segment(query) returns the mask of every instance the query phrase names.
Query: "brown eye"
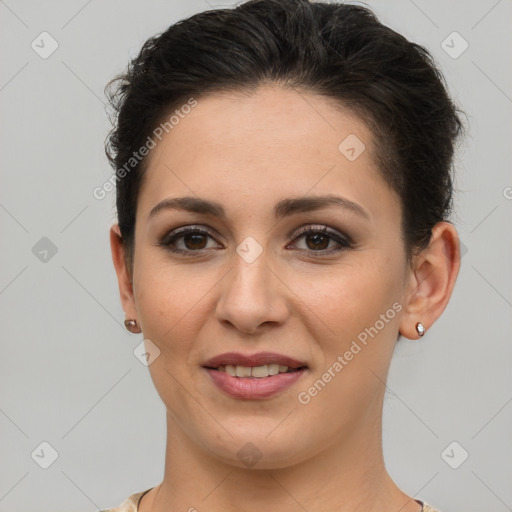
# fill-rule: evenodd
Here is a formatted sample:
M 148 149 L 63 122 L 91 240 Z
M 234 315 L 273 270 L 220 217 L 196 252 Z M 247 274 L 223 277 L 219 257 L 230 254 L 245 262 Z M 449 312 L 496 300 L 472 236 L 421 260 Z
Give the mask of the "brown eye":
M 317 256 L 327 255 L 337 253 L 353 247 L 353 242 L 349 236 L 331 230 L 325 226 L 323 228 L 307 226 L 300 231 L 294 240 L 293 244 L 294 248 L 305 251 Z
M 175 253 L 193 255 L 199 255 L 211 249 L 218 248 L 219 245 L 213 236 L 206 230 L 193 227 L 187 227 L 173 231 L 168 234 L 161 240 L 159 244 L 169 251 Z
M 306 244 L 310 250 L 322 250 L 326 249 L 329 245 L 330 237 L 320 233 L 315 233 L 306 235 Z
M 187 234 L 183 236 L 183 241 L 186 248 L 190 250 L 194 250 L 205 249 L 207 242 L 207 235 L 197 232 L 193 233 Z

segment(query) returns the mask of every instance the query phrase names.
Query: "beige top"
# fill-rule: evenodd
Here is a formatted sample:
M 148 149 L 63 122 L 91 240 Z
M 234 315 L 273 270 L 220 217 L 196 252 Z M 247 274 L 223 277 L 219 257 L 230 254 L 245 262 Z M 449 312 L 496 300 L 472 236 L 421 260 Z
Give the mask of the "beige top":
M 144 491 L 130 495 L 120 506 L 99 511 L 100 512 L 138 512 L 138 506 L 141 499 L 144 495 L 152 489 L 151 488 Z M 424 502 L 418 500 L 422 506 L 422 512 L 439 512 L 438 510 L 433 508 Z

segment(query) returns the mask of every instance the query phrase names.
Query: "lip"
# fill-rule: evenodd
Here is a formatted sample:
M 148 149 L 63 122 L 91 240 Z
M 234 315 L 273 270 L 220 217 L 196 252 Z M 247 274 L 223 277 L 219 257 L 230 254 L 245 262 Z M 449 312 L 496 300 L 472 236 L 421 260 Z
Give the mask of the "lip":
M 228 352 L 215 356 L 202 365 L 206 368 L 216 368 L 222 365 L 235 365 L 253 367 L 260 366 L 266 364 L 280 364 L 295 369 L 303 367 L 307 367 L 306 363 L 297 360 L 291 357 L 277 353 L 267 352 L 262 352 L 250 355 L 243 354 L 238 352 Z
M 291 386 L 304 375 L 307 370 L 306 364 L 291 357 L 275 353 L 265 352 L 249 355 L 233 352 L 218 355 L 207 361 L 203 366 L 214 384 L 222 391 L 233 398 L 249 400 L 262 400 L 273 396 L 283 391 Z M 294 371 L 261 378 L 249 377 L 234 377 L 223 371 L 214 369 L 221 365 L 236 365 L 254 367 L 266 364 L 280 364 L 296 370 Z
M 283 391 L 293 385 L 306 372 L 305 368 L 294 371 L 261 378 L 250 377 L 244 378 L 231 376 L 225 372 L 209 368 L 205 368 L 213 382 L 221 391 L 234 398 L 249 400 L 260 400 L 272 397 L 278 393 Z

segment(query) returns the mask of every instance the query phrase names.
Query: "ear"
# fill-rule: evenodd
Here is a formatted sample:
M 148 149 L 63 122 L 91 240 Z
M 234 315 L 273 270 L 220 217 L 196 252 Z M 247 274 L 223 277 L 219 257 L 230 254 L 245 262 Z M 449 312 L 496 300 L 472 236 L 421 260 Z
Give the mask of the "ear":
M 430 328 L 445 309 L 452 293 L 460 267 L 460 244 L 458 235 L 454 226 L 448 222 L 441 222 L 434 226 L 429 246 L 413 257 L 413 259 L 409 282 L 404 300 L 404 312 L 400 321 L 400 333 L 408 339 L 419 339 L 416 329 L 416 323 L 421 322 L 427 331 Z
M 117 224 L 110 226 L 110 242 L 113 262 L 117 276 L 121 302 L 127 319 L 137 319 L 137 314 L 134 298 L 131 272 L 126 263 L 125 258 L 125 252 L 119 227 Z

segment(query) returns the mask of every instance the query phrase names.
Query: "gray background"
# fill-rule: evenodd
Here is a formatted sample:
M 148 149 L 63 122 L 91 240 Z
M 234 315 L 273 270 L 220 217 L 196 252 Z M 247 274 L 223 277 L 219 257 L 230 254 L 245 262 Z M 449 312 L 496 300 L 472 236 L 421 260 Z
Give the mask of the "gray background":
M 90 511 L 120 503 L 130 494 L 158 484 L 163 476 L 165 437 L 164 409 L 146 369 L 132 353 L 143 337 L 125 332 L 108 240 L 108 228 L 115 219 L 112 192 L 100 202 L 91 193 L 111 175 L 102 144 L 109 128 L 105 113 L 103 88 L 147 38 L 181 18 L 206 9 L 227 4 L 210 0 L 164 1 L 76 0 L 64 2 L 0 0 L 0 34 L 2 57 L 0 69 L 1 160 L 0 217 L 2 240 L 2 264 L 0 268 L 0 309 L 2 313 L 2 357 L 0 361 L 0 512 Z M 445 74 L 453 96 L 469 115 L 470 132 L 459 152 L 455 221 L 465 248 L 459 278 L 448 310 L 419 343 L 405 340 L 398 344 L 389 379 L 384 416 L 384 449 L 389 472 L 406 492 L 438 506 L 444 512 L 500 512 L 512 509 L 512 346 L 510 342 L 512 326 L 512 193 L 511 152 L 512 74 L 510 64 L 512 5 L 510 0 L 454 1 L 390 0 L 368 2 L 385 23 L 431 50 Z M 40 34 L 45 30 L 58 42 L 58 49 L 45 60 L 31 46 L 32 40 L 42 46 Z M 59 455 L 46 470 L 39 466 L 51 463 L 51 449 L 39 443 L 48 442 Z M 455 59 L 465 42 L 452 32 L 457 31 L 470 46 Z M 40 51 L 51 49 L 49 38 Z

